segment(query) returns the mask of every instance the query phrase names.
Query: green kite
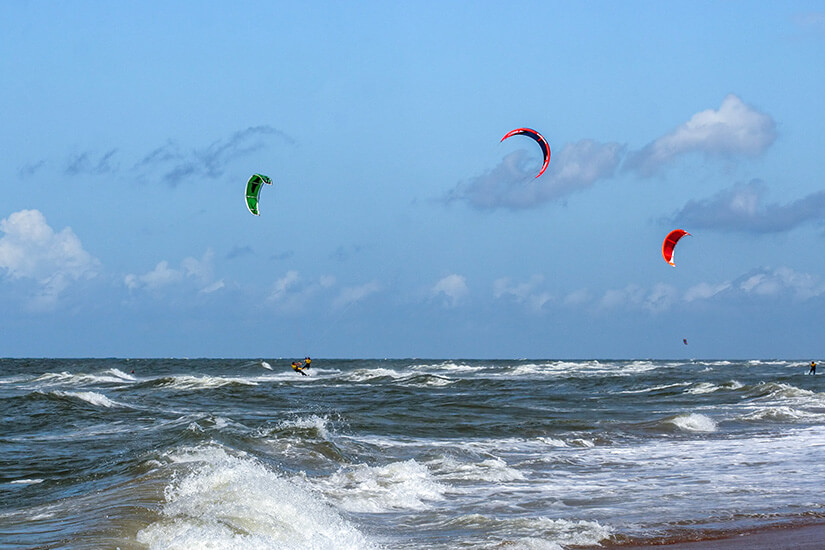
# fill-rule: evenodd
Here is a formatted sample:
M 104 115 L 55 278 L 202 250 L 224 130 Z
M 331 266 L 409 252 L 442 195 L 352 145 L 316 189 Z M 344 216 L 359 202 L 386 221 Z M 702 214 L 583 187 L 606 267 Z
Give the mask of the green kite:
M 273 184 L 270 178 L 264 175 L 258 174 L 253 174 L 248 180 L 246 188 L 246 201 L 249 211 L 254 215 L 259 215 L 258 207 L 260 190 L 264 184 Z

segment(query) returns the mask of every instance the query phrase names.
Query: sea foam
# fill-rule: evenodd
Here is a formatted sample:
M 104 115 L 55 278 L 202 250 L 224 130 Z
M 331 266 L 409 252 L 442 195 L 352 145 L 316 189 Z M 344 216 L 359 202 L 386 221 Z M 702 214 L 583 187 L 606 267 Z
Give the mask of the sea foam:
M 411 510 L 420 510 L 429 508 L 428 502 L 443 499 L 447 488 L 435 480 L 426 466 L 412 459 L 401 462 L 395 462 L 382 466 L 370 466 L 363 464 L 342 468 L 320 484 L 328 495 L 340 503 L 341 507 L 352 512 L 369 512 L 376 513 L 402 509 Z
M 691 413 L 674 416 L 676 417 L 665 420 L 666 423 L 671 424 L 684 431 L 695 432 L 714 432 L 717 428 L 716 422 L 707 416 L 696 413 Z
M 246 549 L 252 550 L 278 548 L 288 550 L 306 549 L 321 550 L 332 548 L 349 550 L 377 548 L 371 542 L 300 478 L 288 479 L 257 461 L 244 455 L 233 456 L 220 447 L 203 447 L 184 449 L 167 455 L 178 473 L 165 491 L 165 502 L 160 511 L 162 517 L 140 531 L 136 538 L 151 549 L 179 550 L 195 548 Z
M 127 407 L 127 405 L 110 399 L 101 393 L 90 391 L 81 391 L 77 392 L 71 391 L 57 391 L 48 392 L 51 395 L 62 398 L 74 399 L 83 401 L 99 407 L 111 408 L 118 407 Z
M 245 385 L 254 386 L 259 384 L 249 379 L 233 377 L 200 376 L 184 375 L 180 375 L 159 379 L 159 386 L 164 387 L 189 390 L 194 389 L 210 389 L 217 388 L 229 385 Z

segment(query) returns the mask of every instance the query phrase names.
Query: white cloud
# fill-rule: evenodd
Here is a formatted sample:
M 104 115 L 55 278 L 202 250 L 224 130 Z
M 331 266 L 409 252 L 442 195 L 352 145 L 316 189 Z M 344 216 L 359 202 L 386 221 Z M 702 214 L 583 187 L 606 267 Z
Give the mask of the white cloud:
M 699 152 L 714 156 L 732 156 L 737 155 L 756 156 L 764 152 L 776 139 L 775 122 L 769 115 L 762 113 L 747 105 L 736 95 L 730 94 L 723 101 L 718 110 L 709 109 L 695 114 L 685 123 L 672 132 L 657 139 L 629 157 L 627 166 L 646 176 L 652 175 L 674 158 L 680 155 L 692 152 Z
M 540 288 L 544 281 L 544 277 L 540 275 L 533 275 L 528 281 L 521 283 L 512 283 L 508 277 L 498 279 L 494 282 L 493 289 L 494 297 L 498 299 L 509 297 L 517 302 L 525 305 L 530 309 L 534 311 L 540 311 L 547 303 L 552 301 L 553 297 L 549 292 Z
M 589 303 L 593 299 L 592 294 L 588 289 L 579 289 L 578 290 L 571 292 L 565 296 L 563 302 L 566 306 L 573 307 L 579 307 Z
M 336 283 L 335 277 L 327 275 L 321 277 L 316 281 L 305 281 L 297 270 L 289 270 L 284 276 L 276 280 L 270 293 L 266 298 L 267 302 L 277 305 L 278 309 L 285 312 L 295 312 L 306 306 L 310 299 L 326 289 L 332 288 Z
M 606 310 L 622 308 L 634 310 L 642 309 L 654 313 L 665 311 L 683 304 L 691 304 L 707 302 L 738 304 L 743 300 L 779 299 L 792 300 L 799 302 L 825 296 L 825 283 L 819 276 L 806 273 L 802 273 L 786 267 L 781 267 L 776 269 L 762 268 L 747 273 L 734 281 L 725 281 L 718 283 L 702 282 L 682 291 L 670 285 L 659 283 L 650 288 L 644 288 L 639 285 L 631 284 L 619 289 L 608 289 L 598 302 L 598 309 Z
M 225 286 L 222 280 L 217 281 L 213 280 L 213 266 L 214 254 L 212 250 L 208 249 L 201 259 L 187 257 L 182 260 L 178 268 L 170 267 L 169 262 L 165 260 L 159 262 L 154 269 L 142 275 L 128 274 L 124 277 L 124 282 L 127 288 L 131 290 L 145 289 L 151 291 L 155 291 L 173 285 L 189 281 L 202 293 L 212 293 Z
M 707 300 L 731 288 L 731 284 L 727 282 L 712 284 L 704 282 L 693 286 L 686 291 L 683 297 L 685 302 L 691 302 L 703 300 Z
M 739 184 L 723 190 L 710 198 L 690 201 L 672 218 L 676 224 L 698 228 L 706 228 L 724 231 L 741 231 L 757 233 L 772 233 L 788 231 L 806 223 L 825 220 L 825 191 L 815 192 L 793 202 L 782 204 L 773 203 L 765 204 L 763 200 L 767 190 L 765 185 L 759 180 L 753 180 L 746 184 Z
M 225 284 L 223 280 L 219 280 L 212 283 L 201 289 L 199 292 L 203 294 L 210 294 L 219 290 L 225 287 Z
M 601 309 L 613 309 L 623 307 L 631 309 L 643 309 L 653 313 L 658 313 L 669 309 L 681 299 L 678 292 L 674 287 L 661 283 L 657 283 L 651 289 L 646 289 L 638 285 L 631 284 L 621 289 L 611 289 L 606 291 L 599 303 Z
M 268 300 L 273 301 L 282 301 L 287 297 L 290 290 L 295 288 L 300 283 L 300 276 L 298 272 L 294 270 L 290 270 L 282 277 L 276 280 L 272 291 L 268 297 Z
M 765 297 L 787 296 L 799 301 L 804 301 L 825 294 L 825 285 L 819 277 L 808 273 L 801 273 L 786 267 L 781 267 L 776 269 L 763 269 L 747 274 L 735 282 L 735 288 L 746 295 L 751 295 Z
M 535 178 L 535 169 L 527 160 L 527 154 L 523 151 L 518 151 L 506 156 L 496 168 L 465 183 L 460 184 L 448 193 L 447 201 L 464 200 L 474 207 L 481 209 L 507 208 L 514 209 L 532 208 L 546 202 L 556 200 L 591 186 L 598 180 L 612 177 L 620 160 L 622 147 L 615 143 L 602 144 L 592 140 L 582 140 L 574 144 L 567 145 L 558 152 L 554 152 L 547 170 L 541 177 Z
M 332 304 L 333 308 L 343 308 L 362 300 L 369 296 L 378 292 L 382 289 L 380 284 L 376 281 L 372 281 L 363 285 L 352 287 L 343 288 Z
M 469 289 L 467 286 L 465 277 L 457 274 L 451 274 L 439 280 L 431 289 L 431 295 L 435 297 L 443 297 L 446 305 L 450 307 L 455 307 L 465 299 L 469 294 Z
M 47 309 L 55 305 L 61 293 L 74 281 L 96 277 L 101 263 L 84 250 L 80 240 L 68 226 L 57 233 L 50 227 L 42 213 L 37 210 L 21 210 L 0 221 L 0 230 L 5 234 L 0 240 L 0 268 L 4 268 L 11 279 L 31 279 L 37 281 L 40 287 L 32 305 L 38 308 Z

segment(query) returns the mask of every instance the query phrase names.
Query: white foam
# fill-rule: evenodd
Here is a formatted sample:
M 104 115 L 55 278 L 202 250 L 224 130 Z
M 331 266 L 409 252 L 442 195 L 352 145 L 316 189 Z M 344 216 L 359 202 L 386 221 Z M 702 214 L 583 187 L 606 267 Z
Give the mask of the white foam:
M 310 429 L 314 429 L 321 438 L 327 440 L 329 439 L 328 423 L 328 419 L 324 417 L 320 417 L 316 415 L 312 415 L 293 419 L 280 421 L 277 425 L 277 430 L 292 429 L 301 429 L 305 430 Z
M 339 502 L 341 507 L 352 512 L 385 512 L 393 510 L 421 510 L 429 508 L 427 502 L 441 500 L 447 488 L 433 479 L 427 467 L 411 459 L 403 462 L 395 462 L 382 466 L 370 466 L 363 464 L 342 468 L 325 480 L 319 481 L 319 485 L 332 498 Z
M 692 387 L 687 390 L 687 393 L 696 394 L 701 394 L 712 393 L 717 391 L 721 389 L 721 387 L 711 383 L 705 382 L 701 382 Z
M 524 480 L 526 476 L 521 472 L 509 466 L 503 459 L 495 457 L 478 462 L 459 461 L 451 457 L 446 457 L 441 459 L 428 463 L 438 475 L 439 479 L 470 481 L 478 481 L 498 483 L 505 482 Z
M 136 380 L 135 376 L 126 373 L 116 368 L 111 368 L 104 372 L 110 377 L 118 381 L 134 382 Z
M 780 406 L 776 407 L 769 407 L 761 408 L 741 417 L 742 420 L 751 421 L 785 422 L 808 421 L 820 421 L 825 419 L 825 414 L 812 413 L 796 409 L 786 406 Z
M 267 362 L 265 361 L 261 361 L 260 365 L 264 368 L 269 370 L 273 370 L 272 366 Z
M 415 380 L 406 385 L 413 387 L 441 387 L 453 384 L 456 381 L 437 375 L 417 376 Z
M 197 447 L 170 453 L 166 458 L 183 470 L 165 490 L 165 503 L 160 511 L 162 517 L 140 531 L 136 538 L 151 549 L 180 550 L 195 548 L 259 550 L 275 548 L 290 550 L 306 549 L 321 550 L 332 548 L 349 550 L 377 548 L 352 525 L 345 520 L 300 478 L 287 479 L 245 455 L 233 456 L 220 447 Z
M 90 391 L 81 391 L 77 392 L 71 391 L 58 391 L 49 392 L 55 396 L 72 398 L 84 401 L 96 406 L 109 408 L 122 407 L 127 407 L 127 405 L 110 399 L 101 393 Z
M 24 485 L 29 485 L 42 483 L 45 479 L 36 478 L 34 479 L 21 479 L 10 481 L 9 484 Z
M 228 385 L 237 384 L 254 386 L 259 384 L 257 382 L 249 379 L 243 378 L 204 376 L 180 375 L 164 379 L 160 386 L 183 389 L 209 389 L 221 387 Z
M 554 447 L 567 447 L 568 445 L 564 440 L 555 438 L 547 437 L 538 437 L 537 440 L 549 446 Z
M 761 383 L 755 386 L 751 393 L 764 398 L 785 398 L 810 397 L 816 394 L 812 391 L 800 388 L 789 384 L 774 382 L 769 382 L 765 383 Z
M 645 393 L 659 391 L 688 385 L 691 383 L 685 382 L 681 383 L 676 383 L 664 385 L 654 386 L 652 387 L 633 390 L 626 390 L 616 393 L 623 394 L 628 394 Z
M 136 378 L 116 368 L 112 368 L 107 370 L 100 374 L 72 373 L 65 371 L 58 373 L 45 373 L 32 380 L 32 382 L 42 386 L 59 385 L 72 385 L 76 386 L 106 384 L 120 384 L 136 382 Z
M 357 369 L 351 372 L 345 379 L 356 382 L 361 382 L 377 378 L 388 377 L 395 379 L 407 376 L 409 375 L 394 370 L 382 368 L 375 368 L 373 369 Z
M 707 416 L 696 413 L 689 413 L 680 415 L 663 421 L 673 425 L 682 430 L 692 432 L 715 432 L 717 428 L 716 422 Z
M 612 535 L 612 529 L 595 521 L 556 519 L 544 516 L 534 517 L 513 517 L 507 518 L 491 517 L 480 514 L 471 514 L 449 521 L 447 525 L 488 533 L 506 533 L 511 535 L 499 544 L 490 547 L 502 547 L 527 550 L 561 550 L 569 545 L 580 546 L 595 546 Z
M 450 371 L 460 373 L 474 373 L 483 370 L 488 367 L 476 365 L 469 365 L 460 363 L 456 363 L 451 361 L 432 364 L 420 364 L 410 367 L 415 370 L 423 370 L 430 371 L 439 370 Z

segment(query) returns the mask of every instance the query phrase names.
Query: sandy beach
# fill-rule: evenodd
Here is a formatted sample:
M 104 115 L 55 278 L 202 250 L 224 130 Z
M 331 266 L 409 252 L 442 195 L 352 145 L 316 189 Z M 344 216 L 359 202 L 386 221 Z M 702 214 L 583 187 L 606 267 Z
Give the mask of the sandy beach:
M 634 542 L 618 544 L 605 544 L 601 548 L 621 550 L 640 550 L 654 548 L 660 548 L 668 550 L 822 550 L 825 546 L 825 523 L 812 525 L 781 527 L 755 530 L 711 539 L 682 541 L 652 540 L 644 543 Z

